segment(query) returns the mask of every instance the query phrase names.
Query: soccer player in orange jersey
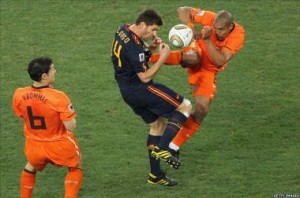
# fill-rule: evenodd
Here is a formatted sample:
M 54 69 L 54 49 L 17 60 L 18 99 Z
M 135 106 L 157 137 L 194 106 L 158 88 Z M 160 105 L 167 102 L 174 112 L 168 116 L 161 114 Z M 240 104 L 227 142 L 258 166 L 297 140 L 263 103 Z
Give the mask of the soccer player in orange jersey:
M 178 151 L 182 144 L 188 140 L 200 127 L 203 120 L 209 111 L 210 105 L 214 98 L 216 93 L 216 81 L 217 73 L 223 70 L 231 59 L 243 46 L 245 33 L 243 27 L 233 21 L 231 13 L 223 10 L 217 13 L 197 8 L 187 7 L 180 7 L 177 11 L 181 21 L 191 27 L 193 30 L 195 40 L 190 45 L 190 46 L 180 51 L 171 51 L 171 52 L 165 63 L 173 65 L 180 64 L 184 67 L 186 67 L 189 75 L 189 82 L 195 101 L 195 107 L 193 112 L 186 122 L 184 124 L 182 128 L 172 141 L 169 146 L 173 150 Z M 155 62 L 159 55 L 156 54 L 151 57 L 150 62 Z M 197 30 L 194 24 L 199 24 L 203 27 L 201 31 Z
M 58 167 L 63 166 L 68 167 L 68 172 L 65 179 L 65 198 L 76 198 L 82 182 L 82 165 L 81 156 L 78 143 L 72 132 L 76 127 L 76 114 L 69 98 L 64 92 L 52 88 L 55 78 L 56 71 L 52 60 L 48 57 L 40 57 L 33 60 L 29 63 L 28 70 L 30 77 L 33 81 L 33 85 L 28 87 L 18 88 L 15 92 L 13 98 L 13 109 L 16 115 L 24 120 L 25 154 L 28 161 L 21 175 L 21 198 L 31 198 L 35 183 L 37 171 L 42 171 L 48 163 Z

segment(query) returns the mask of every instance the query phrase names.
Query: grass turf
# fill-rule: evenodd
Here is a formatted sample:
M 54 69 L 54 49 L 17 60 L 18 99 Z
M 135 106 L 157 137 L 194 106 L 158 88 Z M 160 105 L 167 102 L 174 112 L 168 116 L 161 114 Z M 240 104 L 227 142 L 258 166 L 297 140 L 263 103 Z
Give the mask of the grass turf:
M 1 72 L 1 92 L 0 120 L 1 156 L 0 160 L 1 176 L 1 197 L 19 197 L 19 178 L 26 161 L 23 152 L 24 140 L 22 132 L 22 122 L 12 114 L 11 101 L 14 90 L 18 87 L 32 84 L 25 70 L 30 59 L 42 55 L 49 55 L 54 59 L 57 70 L 55 87 L 65 91 L 70 97 L 77 112 L 78 129 L 74 132 L 80 144 L 84 160 L 84 179 L 79 197 L 89 198 L 108 197 L 173 197 L 271 197 L 282 194 L 300 194 L 299 166 L 300 162 L 299 153 L 300 148 L 299 139 L 299 55 L 299 2 L 290 0 L 284 1 L 232 1 L 173 1 L 169 3 L 162 1 L 91 1 L 15 1 L 1 0 L 0 4 L 1 14 Z M 148 128 L 126 105 L 122 100 L 113 76 L 113 69 L 110 60 L 110 49 L 113 34 L 119 24 L 134 23 L 138 12 L 147 7 L 155 8 L 163 17 L 164 25 L 159 32 L 160 37 L 166 41 L 169 28 L 180 22 L 176 13 L 176 8 L 185 5 L 199 7 L 216 11 L 223 9 L 231 11 L 236 21 L 246 28 L 246 40 L 244 48 L 231 60 L 227 69 L 218 75 L 218 93 L 200 131 L 182 147 L 182 166 L 180 170 L 172 170 L 163 164 L 169 176 L 177 179 L 180 185 L 171 189 L 150 186 L 145 182 L 149 170 L 147 158 L 146 141 Z M 64 193 L 63 185 L 66 169 L 59 169 L 49 166 L 38 175 L 33 197 L 62 197 Z M 168 85 L 192 100 L 188 86 L 186 72 L 179 67 L 164 67 L 155 80 Z

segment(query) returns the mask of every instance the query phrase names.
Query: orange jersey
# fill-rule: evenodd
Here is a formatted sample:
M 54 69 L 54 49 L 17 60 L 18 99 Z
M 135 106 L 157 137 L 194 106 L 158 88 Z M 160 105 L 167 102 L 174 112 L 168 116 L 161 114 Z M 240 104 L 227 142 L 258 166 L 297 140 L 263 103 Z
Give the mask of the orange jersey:
M 235 24 L 234 28 L 230 33 L 223 41 L 219 41 L 216 36 L 217 35 L 213 32 L 210 38 L 216 48 L 217 49 L 221 51 L 222 50 L 229 50 L 233 55 L 235 54 L 243 47 L 245 34 L 243 27 L 236 23 L 233 24 Z M 217 72 L 223 70 L 227 64 L 225 64 L 221 67 L 217 67 L 213 61 L 209 53 L 203 40 L 196 40 L 197 44 L 201 47 L 202 51 L 202 55 L 201 68 L 208 70 Z M 194 9 L 193 13 L 192 14 L 192 18 L 193 22 L 200 24 L 203 26 L 213 26 L 216 13 L 199 9 Z M 190 73 L 194 73 L 191 70 Z
M 52 88 L 46 87 L 40 88 L 27 87 L 23 88 L 19 88 L 15 91 L 13 99 L 13 109 L 16 115 L 20 117 L 24 120 L 24 134 L 27 139 L 42 141 L 55 141 L 67 138 L 67 130 L 64 125 L 62 121 L 67 121 L 72 119 L 76 117 L 76 114 L 71 103 L 69 98 L 65 93 Z

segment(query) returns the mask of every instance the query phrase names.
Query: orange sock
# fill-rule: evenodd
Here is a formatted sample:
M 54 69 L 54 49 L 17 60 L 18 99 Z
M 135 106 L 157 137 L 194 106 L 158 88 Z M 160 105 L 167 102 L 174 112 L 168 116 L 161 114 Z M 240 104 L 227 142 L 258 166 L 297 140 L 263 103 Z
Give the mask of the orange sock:
M 83 176 L 82 171 L 81 169 L 77 168 L 69 168 L 69 171 L 65 179 L 65 198 L 76 198 L 81 185 Z
M 21 184 L 20 189 L 21 187 L 21 198 L 30 198 L 32 197 L 32 193 L 34 188 L 36 177 L 36 173 L 32 173 L 25 171 L 23 171 L 21 175 L 21 179 L 20 179 Z
M 171 51 L 170 54 L 165 62 L 165 64 L 170 65 L 179 65 L 181 61 L 181 51 Z M 157 62 L 160 56 L 159 54 L 153 54 L 150 59 L 149 62 L 149 63 L 153 63 Z
M 181 145 L 185 143 L 190 137 L 194 135 L 197 130 L 199 129 L 200 125 L 199 123 L 195 122 L 192 116 L 190 116 L 184 124 L 182 128 L 177 134 L 172 141 L 176 146 L 181 147 Z

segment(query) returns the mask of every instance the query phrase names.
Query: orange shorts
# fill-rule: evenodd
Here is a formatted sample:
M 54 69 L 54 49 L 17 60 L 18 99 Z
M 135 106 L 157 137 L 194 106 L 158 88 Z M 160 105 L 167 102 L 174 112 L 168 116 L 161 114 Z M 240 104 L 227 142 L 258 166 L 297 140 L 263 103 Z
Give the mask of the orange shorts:
M 202 96 L 207 97 L 212 100 L 213 100 L 216 93 L 216 72 L 211 71 L 207 70 L 200 69 L 200 70 L 194 73 L 190 73 L 189 76 L 189 83 L 190 83 L 193 96 Z
M 43 170 L 49 162 L 50 163 L 56 166 L 76 167 L 79 162 L 80 158 L 80 150 L 77 141 L 72 132 L 68 132 L 67 137 L 64 139 L 57 141 L 48 142 L 38 141 L 26 139 L 25 146 L 25 154 L 28 161 L 36 170 Z

